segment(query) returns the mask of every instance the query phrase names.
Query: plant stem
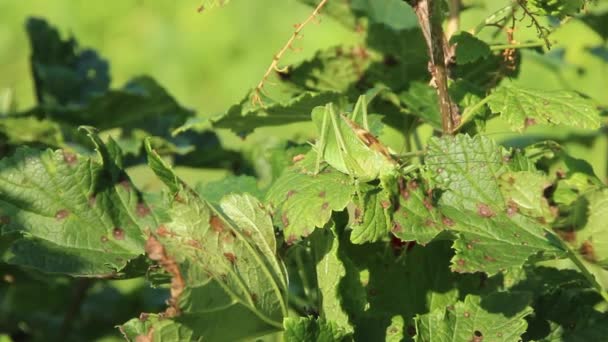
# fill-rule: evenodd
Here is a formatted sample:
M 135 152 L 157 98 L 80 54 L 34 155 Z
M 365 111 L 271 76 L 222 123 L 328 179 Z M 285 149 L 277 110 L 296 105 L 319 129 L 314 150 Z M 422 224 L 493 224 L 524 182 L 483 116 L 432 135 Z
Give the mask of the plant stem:
M 428 47 L 430 59 L 429 69 L 433 78 L 436 88 L 442 121 L 442 134 L 452 134 L 456 125 L 458 113 L 457 107 L 451 99 L 448 90 L 448 69 L 446 63 L 446 59 L 450 59 L 451 52 L 442 28 L 442 18 L 441 14 L 440 1 L 434 0 L 412 0 L 409 2 L 416 14 Z
M 293 48 L 293 44 L 296 39 L 300 37 L 300 33 L 306 25 L 317 17 L 323 7 L 324 7 L 328 0 L 321 0 L 311 14 L 302 23 L 296 24 L 294 32 L 283 47 L 279 51 L 273 58 L 273 60 L 255 89 L 252 98 L 252 104 L 264 106 L 261 97 L 261 93 L 265 83 L 268 78 L 273 71 L 281 72 L 285 72 L 286 68 L 282 69 L 278 67 L 278 62 L 287 50 Z

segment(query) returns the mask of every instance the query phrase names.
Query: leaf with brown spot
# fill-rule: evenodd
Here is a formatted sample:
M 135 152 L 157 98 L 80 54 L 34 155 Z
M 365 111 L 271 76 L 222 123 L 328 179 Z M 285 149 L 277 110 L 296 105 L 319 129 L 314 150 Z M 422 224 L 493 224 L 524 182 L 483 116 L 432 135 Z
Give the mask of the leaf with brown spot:
M 145 203 L 136 191 L 124 192 L 120 181 L 130 182 L 120 164 L 120 150 L 111 139 L 105 145 L 92 128 L 82 128 L 89 135 L 98 155 L 87 156 L 64 150 L 42 150 L 25 147 L 17 149 L 13 155 L 0 161 L 0 224 L 3 234 L 18 233 L 19 237 L 9 246 L 10 254 L 4 261 L 15 265 L 39 270 L 43 272 L 83 277 L 95 277 L 122 272 L 130 261 L 143 254 L 145 241 L 143 232 L 149 227 L 158 226 L 157 218 L 153 215 L 142 217 L 137 215 L 137 203 Z M 101 236 L 112 232 L 115 227 L 120 227 L 123 232 L 120 239 L 112 238 L 107 240 Z M 146 270 L 132 266 L 125 277 L 138 276 Z M 15 184 L 25 184 L 16 188 Z
M 453 260 L 453 266 L 463 272 L 485 272 L 491 275 L 511 267 L 518 267 L 524 264 L 532 254 L 540 256 L 545 252 L 548 258 L 565 257 L 563 249 L 545 236 L 546 225 L 537 220 L 535 214 L 543 211 L 543 192 L 547 183 L 543 177 L 530 171 L 513 172 L 503 162 L 503 157 L 511 153 L 487 137 L 479 136 L 456 135 L 452 137 L 430 138 L 426 160 L 425 172 L 431 176 L 431 182 L 442 192 L 438 204 L 440 212 L 453 224 L 448 228 L 458 236 L 454 244 L 456 254 Z M 492 255 L 497 261 L 488 264 L 483 255 Z M 477 241 L 473 249 L 467 248 L 468 241 Z M 462 266 L 457 264 L 457 260 L 466 260 L 466 264 Z M 515 213 L 512 201 L 518 204 L 519 208 Z M 526 182 L 529 176 L 532 182 L 528 187 Z M 523 210 L 522 206 L 528 206 L 530 211 Z M 536 208 L 526 203 L 537 203 Z M 523 155 L 520 161 L 526 163 Z
M 401 195 L 398 197 L 399 201 L 397 208 L 393 215 L 393 221 L 403 228 L 399 232 L 395 232 L 396 236 L 405 241 L 416 241 L 425 246 L 443 230 L 451 227 L 445 223 L 448 223 L 432 203 L 432 199 L 427 194 L 426 184 L 421 185 L 415 180 L 411 180 L 407 182 L 398 182 Z M 404 192 L 408 194 L 405 198 L 403 195 Z
M 250 329 L 278 330 L 287 312 L 286 302 L 287 282 L 282 262 L 277 258 L 277 247 L 271 218 L 258 200 L 249 195 L 226 195 L 216 206 L 210 204 L 175 177 L 170 167 L 147 146 L 150 165 L 160 178 L 177 192 L 167 195 L 168 210 L 167 215 L 170 219 L 164 225 L 172 234 L 156 235 L 166 253 L 177 263 L 184 276 L 185 289 L 179 300 L 181 319 L 198 323 L 188 325 L 189 329 L 199 336 L 206 338 L 222 330 L 231 332 L 225 336 L 234 336 L 237 340 L 251 333 Z M 222 314 L 223 319 L 210 325 L 209 320 Z M 252 300 L 251 293 L 259 293 L 257 301 Z M 246 322 L 240 321 L 243 317 L 247 317 Z M 183 201 L 174 201 L 177 196 Z M 240 329 L 232 329 L 237 324 Z
M 337 171 L 326 165 L 323 169 L 329 172 L 322 172 L 316 175 L 301 172 L 302 168 L 313 170 L 316 159 L 315 153 L 310 153 L 297 164 L 287 169 L 273 184 L 266 194 L 266 202 L 274 205 L 275 210 L 273 218 L 275 224 L 284 230 L 284 236 L 292 236 L 303 237 L 306 230 L 323 227 L 329 220 L 333 211 L 342 211 L 352 199 L 355 189 L 349 177 Z M 290 193 L 295 188 L 296 192 Z M 288 192 L 291 196 L 285 196 Z
M 482 297 L 467 295 L 465 299 L 456 303 L 451 310 L 444 308 L 440 308 L 429 313 L 417 316 L 415 320 L 418 341 L 446 342 L 451 341 L 483 341 L 485 336 L 492 337 L 491 341 L 504 342 L 519 341 L 527 329 L 528 324 L 525 318 L 534 312 L 528 304 L 531 295 L 516 293 L 497 293 Z M 492 309 L 487 308 L 500 308 L 500 312 Z M 506 315 L 502 312 L 510 312 Z

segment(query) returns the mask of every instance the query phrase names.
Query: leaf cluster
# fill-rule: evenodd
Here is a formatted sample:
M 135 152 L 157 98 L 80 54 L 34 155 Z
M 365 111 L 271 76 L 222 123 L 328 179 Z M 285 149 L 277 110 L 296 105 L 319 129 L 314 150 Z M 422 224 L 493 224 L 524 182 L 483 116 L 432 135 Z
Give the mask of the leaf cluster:
M 608 187 L 606 183 L 606 94 L 593 91 L 600 85 L 591 83 L 594 65 L 577 64 L 578 74 L 567 71 L 580 47 L 567 33 L 585 27 L 607 42 L 606 31 L 597 25 L 602 10 L 580 1 L 505 1 L 501 8 L 485 7 L 489 2 L 465 2 L 460 31 L 445 41 L 454 57 L 448 59 L 448 95 L 460 115 L 454 134 L 442 133 L 440 101 L 447 95 L 436 92 L 427 45 L 415 4 L 397 0 L 328 1 L 321 13 L 366 37 L 360 46 L 336 46 L 270 76 L 275 85 L 253 90 L 225 112 L 205 120 L 183 106 L 150 76 L 137 76 L 118 89 L 110 88 L 109 65 L 96 51 L 80 48 L 74 37 L 65 39 L 43 19 L 31 18 L 26 25 L 32 49 L 31 64 L 37 102 L 31 109 L 12 108 L 0 114 L 0 295 L 0 339 L 63 340 L 100 339 L 114 334 L 131 341 L 231 341 L 235 340 L 342 341 L 601 341 L 608 332 Z M 307 128 L 311 136 L 268 137 L 263 143 L 248 142 L 248 135 L 261 127 L 289 125 Z M 197 173 L 210 166 L 230 174 L 219 181 L 189 182 L 179 170 L 186 167 Z M 217 133 L 226 128 L 250 144 L 240 152 L 227 148 Z M 142 168 L 152 173 L 164 190 L 149 189 L 136 171 Z M 587 56 L 606 68 L 608 60 L 597 56 L 600 45 L 586 48 Z M 556 27 L 548 31 L 523 24 L 524 18 Z M 217 8 L 229 1 L 202 1 L 201 9 Z M 555 35 L 560 51 L 548 50 L 544 43 Z M 300 0 L 316 9 L 317 1 Z

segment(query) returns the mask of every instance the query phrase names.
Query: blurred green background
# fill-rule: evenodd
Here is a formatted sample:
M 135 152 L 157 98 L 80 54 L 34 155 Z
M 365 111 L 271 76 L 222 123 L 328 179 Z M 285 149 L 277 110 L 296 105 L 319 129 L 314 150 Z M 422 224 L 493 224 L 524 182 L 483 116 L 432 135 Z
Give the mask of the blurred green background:
M 92 47 L 111 62 L 112 87 L 121 87 L 129 78 L 143 74 L 151 75 L 185 106 L 196 110 L 199 115 L 207 116 L 222 111 L 243 98 L 247 90 L 255 86 L 275 54 L 293 32 L 293 25 L 304 19 L 309 13 L 309 8 L 293 0 L 273 0 L 235 1 L 225 8 L 197 13 L 198 0 L 178 1 L 121 0 L 107 1 L 61 0 L 46 1 L 24 0 L 0 0 L 0 90 L 12 89 L 21 110 L 34 104 L 33 89 L 29 67 L 29 46 L 24 27 L 25 20 L 30 16 L 42 17 L 60 29 L 65 38 L 72 33 L 83 47 Z M 330 20 L 323 20 L 321 24 L 307 27 L 302 38 L 295 46 L 303 50 L 287 53 L 284 63 L 290 63 L 310 57 L 317 49 L 342 43 L 354 42 L 361 38 Z
M 0 0 L 0 93 L 10 92 L 20 111 L 34 106 L 34 92 L 29 63 L 30 48 L 24 26 L 27 18 L 33 16 L 44 18 L 59 29 L 64 39 L 73 34 L 82 48 L 92 48 L 109 61 L 113 88 L 117 88 L 133 77 L 146 74 L 153 77 L 182 105 L 195 111 L 199 116 L 208 117 L 223 112 L 243 98 L 248 90 L 256 86 L 277 52 L 293 32 L 293 26 L 306 18 L 311 9 L 295 0 L 279 0 L 235 1 L 224 8 L 198 13 L 199 0 L 180 1 L 118 0 L 101 2 L 78 0 L 37 1 L 33 0 Z M 361 35 L 350 31 L 332 20 L 323 18 L 319 23 L 307 26 L 301 39 L 296 43 L 294 51 L 289 51 L 281 61 L 286 64 L 296 63 L 311 57 L 319 49 L 344 43 L 353 44 L 364 39 Z M 226 129 L 217 131 L 225 147 L 239 150 L 255 141 L 266 141 L 270 135 L 283 135 L 312 137 L 314 133 L 309 125 L 289 128 L 263 128 L 244 142 Z M 220 169 L 210 169 L 203 172 L 180 167 L 177 172 L 192 184 L 222 178 L 227 173 Z M 137 185 L 148 190 L 157 190 L 162 187 L 146 166 L 132 168 L 129 172 Z

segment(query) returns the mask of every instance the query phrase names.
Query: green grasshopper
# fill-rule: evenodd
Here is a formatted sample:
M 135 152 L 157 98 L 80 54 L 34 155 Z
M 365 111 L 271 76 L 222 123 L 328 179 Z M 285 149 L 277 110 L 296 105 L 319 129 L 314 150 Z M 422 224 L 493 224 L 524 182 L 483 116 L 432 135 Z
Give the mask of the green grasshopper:
M 323 161 L 342 173 L 348 174 L 356 182 L 367 182 L 379 179 L 383 186 L 391 180 L 396 178 L 402 170 L 399 164 L 391 155 L 386 147 L 370 132 L 367 108 L 368 104 L 366 95 L 361 95 L 356 103 L 352 113 L 348 116 L 336 113 L 334 106 L 331 102 L 324 107 L 319 107 L 313 111 L 312 116 L 313 121 L 319 130 L 319 137 L 314 146 L 317 156 L 314 174 L 318 174 Z
M 342 114 L 338 114 L 331 103 L 316 109 L 312 114 L 313 121 L 320 131 L 319 138 L 314 146 L 317 156 L 314 174 L 318 174 L 321 170 L 321 165 L 323 161 L 337 170 L 350 176 L 355 188 L 358 207 L 365 210 L 365 201 L 360 189 L 360 182 L 369 182 L 375 180 L 380 180 L 380 186 L 385 193 L 391 194 L 400 171 L 400 165 L 391 155 L 386 147 L 370 132 L 368 120 L 366 95 L 361 95 L 358 100 L 352 112 L 348 117 Z M 390 225 L 390 216 L 388 207 L 384 207 L 385 217 L 387 226 Z

